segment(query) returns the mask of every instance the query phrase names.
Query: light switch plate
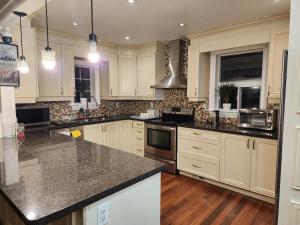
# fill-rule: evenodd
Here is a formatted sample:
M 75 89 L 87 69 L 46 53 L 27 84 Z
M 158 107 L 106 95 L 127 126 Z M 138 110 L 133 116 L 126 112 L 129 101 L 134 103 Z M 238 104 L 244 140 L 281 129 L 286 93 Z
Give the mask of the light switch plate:
M 97 207 L 97 225 L 104 225 L 108 224 L 109 220 L 109 203 L 107 202 L 102 204 Z

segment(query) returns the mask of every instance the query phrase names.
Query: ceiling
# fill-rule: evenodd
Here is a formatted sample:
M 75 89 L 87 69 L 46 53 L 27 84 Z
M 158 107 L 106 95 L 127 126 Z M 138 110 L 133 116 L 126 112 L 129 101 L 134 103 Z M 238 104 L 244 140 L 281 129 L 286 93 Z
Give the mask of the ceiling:
M 220 27 L 239 23 L 283 13 L 289 12 L 290 0 L 282 0 L 278 1 L 272 0 L 135 0 L 135 4 L 129 4 L 127 0 L 94 0 L 95 32 L 102 41 L 120 44 L 140 44 L 158 40 L 170 40 L 182 37 L 189 33 L 199 32 Z M 79 35 L 88 39 L 88 35 L 91 31 L 90 26 L 90 0 L 53 0 L 48 4 L 49 24 L 49 29 L 71 34 Z M 45 19 L 44 7 L 35 13 L 33 20 L 33 25 L 39 27 L 44 27 Z M 180 27 L 178 23 L 185 23 L 185 27 Z M 125 36 L 130 36 L 130 40 L 125 40 Z M 79 23 L 74 27 L 73 22 Z

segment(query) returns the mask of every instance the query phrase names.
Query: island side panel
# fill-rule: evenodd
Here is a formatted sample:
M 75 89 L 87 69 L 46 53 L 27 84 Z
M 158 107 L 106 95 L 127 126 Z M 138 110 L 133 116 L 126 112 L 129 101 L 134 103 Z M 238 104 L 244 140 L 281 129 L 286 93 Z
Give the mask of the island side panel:
M 161 173 L 159 173 L 138 183 L 112 195 L 101 200 L 83 209 L 84 215 L 84 225 L 97 225 L 97 208 L 102 205 L 108 203 L 109 215 L 109 225 L 142 225 L 160 225 L 160 209 L 161 187 Z

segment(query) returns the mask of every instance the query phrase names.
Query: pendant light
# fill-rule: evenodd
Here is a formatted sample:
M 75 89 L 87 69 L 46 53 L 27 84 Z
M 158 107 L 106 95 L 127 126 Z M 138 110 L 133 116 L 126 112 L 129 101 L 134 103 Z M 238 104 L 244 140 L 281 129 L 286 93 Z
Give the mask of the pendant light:
M 97 63 L 100 59 L 100 57 L 97 51 L 97 44 L 96 46 L 97 40 L 97 36 L 94 32 L 94 28 L 93 7 L 93 0 L 91 0 L 91 24 L 92 32 L 93 33 L 89 34 L 89 48 L 90 48 L 88 56 L 88 60 L 92 63 Z
M 47 70 L 51 70 L 55 68 L 56 64 L 56 52 L 52 50 L 49 46 L 49 36 L 48 19 L 48 13 L 47 0 L 45 0 L 46 19 L 46 27 L 47 41 L 47 45 L 45 49 L 41 51 L 42 57 L 42 63 Z
M 17 70 L 24 74 L 28 73 L 29 69 L 29 66 L 27 61 L 26 60 L 25 56 L 23 54 L 23 41 L 22 24 L 22 17 L 28 16 L 27 15 L 27 14 L 23 12 L 14 11 L 13 13 L 19 17 L 20 25 L 20 32 L 21 50 L 21 55 L 17 61 Z

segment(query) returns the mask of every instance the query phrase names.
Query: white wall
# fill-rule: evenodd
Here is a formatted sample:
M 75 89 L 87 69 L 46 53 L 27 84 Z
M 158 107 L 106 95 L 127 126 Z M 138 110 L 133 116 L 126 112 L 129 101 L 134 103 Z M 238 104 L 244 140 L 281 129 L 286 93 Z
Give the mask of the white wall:
M 300 101 L 299 89 L 300 89 L 299 77 L 300 67 L 300 28 L 299 24 L 300 18 L 300 0 L 291 0 L 291 18 L 290 25 L 289 48 L 289 58 L 287 79 L 285 115 L 284 127 L 282 164 L 281 181 L 280 201 L 279 216 L 279 225 L 300 225 L 300 217 L 298 217 L 298 221 L 293 223 L 291 219 L 292 215 L 292 202 L 296 202 L 300 203 L 300 191 L 297 191 L 292 188 L 294 184 L 295 164 L 297 145 L 296 126 L 300 126 L 300 114 L 296 112 L 299 111 Z

